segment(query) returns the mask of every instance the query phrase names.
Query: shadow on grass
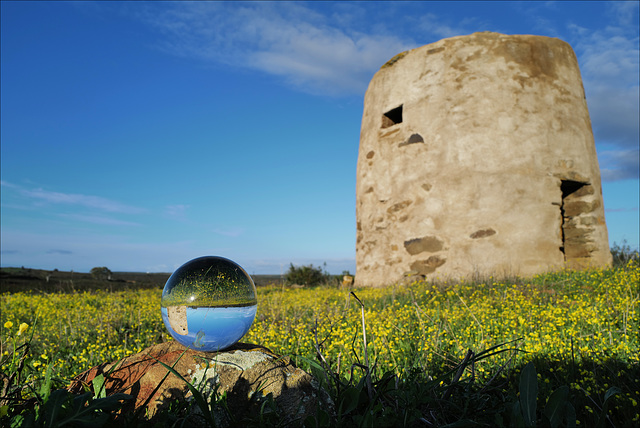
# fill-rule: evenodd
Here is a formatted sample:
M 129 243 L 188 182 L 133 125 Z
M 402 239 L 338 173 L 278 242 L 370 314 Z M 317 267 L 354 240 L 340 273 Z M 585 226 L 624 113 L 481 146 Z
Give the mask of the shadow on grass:
M 325 378 L 337 408 L 336 426 L 401 426 L 456 427 L 461 426 L 514 427 L 569 427 L 573 426 L 604 427 L 622 427 L 637 426 L 639 420 L 640 384 L 640 366 L 637 361 L 628 362 L 613 358 L 574 360 L 532 355 L 522 359 L 529 362 L 505 366 L 498 374 L 498 367 L 488 380 L 478 380 L 477 363 L 486 357 L 469 351 L 464 361 L 447 373 L 426 375 L 424 369 L 416 368 L 404 371 L 402 378 L 390 372 L 367 379 L 366 365 L 357 366 L 355 371 L 361 374 L 350 379 L 337 379 L 336 375 L 327 372 L 318 364 L 312 364 L 310 369 L 318 379 Z
M 452 393 L 443 401 L 442 388 L 434 387 L 432 391 L 417 390 L 421 395 L 433 397 L 419 411 L 424 415 L 432 415 L 431 426 L 468 426 L 523 426 L 550 427 L 577 426 L 598 427 L 624 427 L 637 426 L 640 421 L 640 365 L 638 360 L 628 361 L 608 357 L 596 358 L 563 359 L 539 355 L 529 355 L 521 359 L 526 361 L 507 368 L 499 375 L 485 382 L 476 380 L 473 367 L 468 365 L 459 381 L 450 378 L 443 383 Z M 427 384 L 414 372 L 414 379 L 407 382 Z M 558 413 L 553 420 L 549 416 L 554 410 Z M 528 422 L 526 416 L 528 411 L 531 416 Z M 571 405 L 564 410 L 565 403 Z

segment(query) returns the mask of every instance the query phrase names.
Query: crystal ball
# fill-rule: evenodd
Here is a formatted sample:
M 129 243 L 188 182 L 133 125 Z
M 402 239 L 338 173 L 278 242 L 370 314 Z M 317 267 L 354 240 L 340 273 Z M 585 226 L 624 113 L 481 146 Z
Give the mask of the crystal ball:
M 183 345 L 192 349 L 205 352 L 222 350 L 231 346 L 241 339 L 251 327 L 257 311 L 256 289 L 253 281 L 243 268 L 234 262 L 222 257 L 206 256 L 194 259 L 181 266 L 170 276 L 164 287 L 161 300 L 161 310 L 164 324 L 174 339 Z

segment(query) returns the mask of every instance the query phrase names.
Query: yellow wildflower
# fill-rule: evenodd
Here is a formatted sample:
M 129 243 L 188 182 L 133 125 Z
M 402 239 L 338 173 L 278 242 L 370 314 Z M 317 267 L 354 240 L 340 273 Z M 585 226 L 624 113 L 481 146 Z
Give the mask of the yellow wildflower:
M 20 335 L 26 331 L 29 327 L 30 326 L 26 323 L 21 323 L 19 327 L 19 329 L 17 335 Z
M 8 329 L 12 328 L 13 324 L 11 321 L 7 321 L 6 323 L 5 321 L 4 328 Z

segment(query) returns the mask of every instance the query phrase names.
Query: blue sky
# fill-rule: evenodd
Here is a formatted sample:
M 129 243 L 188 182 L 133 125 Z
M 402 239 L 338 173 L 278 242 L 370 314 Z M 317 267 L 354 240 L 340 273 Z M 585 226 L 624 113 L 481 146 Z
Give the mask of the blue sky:
M 330 272 L 355 271 L 355 178 L 364 91 L 376 70 L 396 53 L 446 38 L 481 31 L 552 36 L 567 41 L 575 50 L 580 64 L 599 157 L 610 242 L 639 246 L 639 47 L 638 2 L 248 2 L 1 2 L 1 265 L 83 271 L 102 265 L 114 271 L 170 272 L 188 260 L 203 255 L 222 255 L 239 263 L 251 274 L 281 273 L 290 263 L 322 265 Z

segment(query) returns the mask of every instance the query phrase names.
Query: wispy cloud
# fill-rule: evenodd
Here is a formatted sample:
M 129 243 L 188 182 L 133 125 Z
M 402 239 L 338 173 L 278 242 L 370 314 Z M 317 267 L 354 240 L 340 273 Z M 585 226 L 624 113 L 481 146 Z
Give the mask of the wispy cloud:
M 595 138 L 605 149 L 599 153 L 603 180 L 636 179 L 640 176 L 640 158 L 638 149 L 640 138 L 640 89 L 638 80 L 640 73 L 640 52 L 637 22 L 638 10 L 638 2 L 612 2 L 608 5 L 610 14 L 614 17 L 613 24 L 597 30 L 587 29 L 574 24 L 569 25 L 573 44 L 580 63 Z
M 390 4 L 380 9 L 370 5 L 365 7 L 355 3 L 336 3 L 318 10 L 309 4 L 286 2 L 178 2 L 143 8 L 130 8 L 130 12 L 164 35 L 160 47 L 173 55 L 200 59 L 213 66 L 229 66 L 260 71 L 277 76 L 301 91 L 317 94 L 342 95 L 363 94 L 372 76 L 385 61 L 402 51 L 419 46 L 413 39 L 428 40 L 456 36 L 489 29 L 500 30 L 475 18 L 462 16 L 456 22 L 430 12 L 412 15 L 409 9 Z M 638 79 L 638 2 L 608 2 L 608 16 L 600 27 L 583 28 L 573 23 L 561 24 L 547 16 L 559 7 L 555 2 L 512 3 L 514 8 L 527 16 L 539 34 L 562 38 L 572 45 L 579 58 L 596 141 L 601 149 L 628 154 L 630 150 L 637 150 L 640 134 L 638 122 L 640 98 Z M 604 180 L 639 178 L 640 162 L 637 155 L 622 163 L 622 157 L 612 154 L 601 158 Z M 404 23 L 402 29 L 397 26 L 398 21 Z
M 30 190 L 22 189 L 21 191 L 24 195 L 36 200 L 47 203 L 77 205 L 96 209 L 107 212 L 135 214 L 143 212 L 142 209 L 124 204 L 105 198 L 97 196 L 78 194 L 54 192 L 41 189 L 36 189 Z
M 627 26 L 635 26 L 637 29 L 637 17 L 638 13 L 639 5 L 637 1 L 630 1 L 622 1 L 610 2 L 609 6 L 611 9 L 611 13 L 615 15 L 620 25 Z
M 605 209 L 605 212 L 636 212 L 640 209 L 637 207 L 633 207 L 629 208 L 619 208 L 609 209 Z
M 363 93 L 373 73 L 389 58 L 414 45 L 395 36 L 368 34 L 336 27 L 328 17 L 298 3 L 261 2 L 237 3 L 215 2 L 184 2 L 160 9 L 149 7 L 140 17 L 166 35 L 163 47 L 168 52 L 187 57 L 195 57 L 216 63 L 255 69 L 282 77 L 287 82 L 306 92 L 341 95 Z
M 605 6 L 607 13 L 601 17 L 601 25 L 596 25 L 586 28 L 572 21 L 559 24 L 557 20 L 548 18 L 558 9 L 558 2 L 512 2 L 512 7 L 530 20 L 539 34 L 560 38 L 570 43 L 576 53 L 580 66 L 600 162 L 603 180 L 610 181 L 625 179 L 638 179 L 640 172 L 640 162 L 638 154 L 638 146 L 640 138 L 639 116 L 640 96 L 638 78 L 640 71 L 639 66 L 638 1 L 628 1 L 624 2 L 607 2 Z
M 19 187 L 19 186 L 3 180 L 0 180 L 0 186 L 12 189 L 18 189 Z
M 638 147 L 630 149 L 620 148 L 616 150 L 609 150 L 599 151 L 598 155 L 600 166 L 602 179 L 606 181 L 612 181 L 628 179 L 639 179 L 639 167 L 640 151 Z
M 462 19 L 454 23 L 446 21 L 443 18 L 431 13 L 409 18 L 413 22 L 416 28 L 426 33 L 434 36 L 438 38 L 448 38 L 468 34 L 474 32 L 473 28 L 477 28 L 478 24 L 475 19 Z
M 46 204 L 55 204 L 72 205 L 95 209 L 103 212 L 129 214 L 138 214 L 146 211 L 141 208 L 121 203 L 110 199 L 97 196 L 71 193 L 64 193 L 45 190 L 40 188 L 32 189 L 28 189 L 18 185 L 4 181 L 0 183 L 4 187 L 16 190 L 22 195 L 35 203 Z
M 175 219 L 182 221 L 186 220 L 186 215 L 187 211 L 190 207 L 189 205 L 179 204 L 169 205 L 165 207 L 165 215 L 170 218 Z
M 138 226 L 142 225 L 139 223 L 127 221 L 105 216 L 97 215 L 70 214 L 69 214 L 59 214 L 59 216 L 68 219 L 81 222 L 101 225 L 116 226 Z

